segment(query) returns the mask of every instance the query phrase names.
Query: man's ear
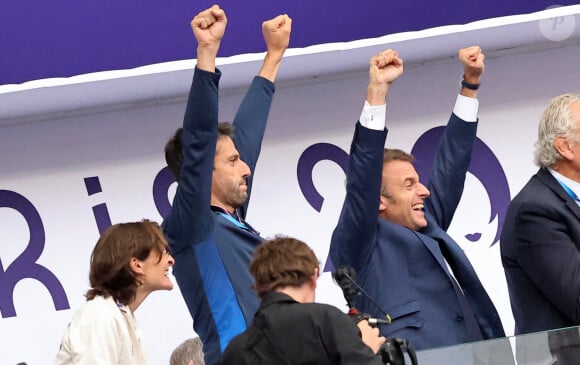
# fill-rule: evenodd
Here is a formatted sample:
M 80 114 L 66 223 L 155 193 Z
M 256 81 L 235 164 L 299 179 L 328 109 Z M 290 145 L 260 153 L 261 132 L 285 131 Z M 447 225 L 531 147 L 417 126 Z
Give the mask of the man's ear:
M 379 212 L 384 212 L 382 211 L 386 210 L 388 198 L 381 194 L 379 200 Z
M 317 285 L 317 281 L 319 277 L 319 268 L 315 266 L 313 275 L 312 275 L 309 284 L 310 282 L 310 286 L 313 290 L 316 289 Z
M 556 136 L 554 142 L 554 147 L 562 157 L 569 161 L 573 160 L 574 159 L 573 144 L 569 142 L 567 138 L 562 136 Z

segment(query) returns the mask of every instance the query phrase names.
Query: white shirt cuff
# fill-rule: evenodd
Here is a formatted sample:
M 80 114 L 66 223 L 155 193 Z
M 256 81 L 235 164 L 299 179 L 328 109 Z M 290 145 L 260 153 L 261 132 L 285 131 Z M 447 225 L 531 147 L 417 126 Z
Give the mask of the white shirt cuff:
M 478 99 L 464 96 L 459 93 L 453 110 L 454 114 L 461 119 L 467 122 L 476 122 L 478 113 L 479 101 Z
M 377 106 L 372 106 L 365 100 L 364 106 L 360 116 L 359 121 L 361 125 L 367 128 L 375 130 L 383 130 L 386 126 L 386 104 L 381 105 Z

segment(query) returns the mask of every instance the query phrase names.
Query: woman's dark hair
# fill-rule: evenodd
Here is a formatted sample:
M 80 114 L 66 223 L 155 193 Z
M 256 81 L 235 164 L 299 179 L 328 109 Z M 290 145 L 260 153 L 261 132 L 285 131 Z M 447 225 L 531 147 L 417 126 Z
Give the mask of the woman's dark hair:
M 165 250 L 170 250 L 158 224 L 146 219 L 140 222 L 116 224 L 110 227 L 102 234 L 92 252 L 89 277 L 91 288 L 86 294 L 87 300 L 92 300 L 97 294 L 105 297 L 112 297 L 126 306 L 134 300 L 137 288 L 140 284 L 139 280 L 136 275 L 131 269 L 130 264 L 131 259 L 145 260 L 153 251 L 161 259 Z

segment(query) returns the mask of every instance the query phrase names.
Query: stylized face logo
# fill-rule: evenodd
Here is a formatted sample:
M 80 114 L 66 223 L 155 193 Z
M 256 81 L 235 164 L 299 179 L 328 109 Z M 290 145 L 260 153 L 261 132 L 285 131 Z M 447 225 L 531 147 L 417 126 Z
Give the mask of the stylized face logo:
M 499 240 L 504 219 L 511 198 L 507 179 L 502 167 L 491 149 L 480 139 L 476 138 L 473 149 L 472 158 L 468 171 L 473 175 L 480 184 L 466 184 L 468 190 L 464 191 L 462 200 L 454 217 L 454 223 L 462 223 L 450 226 L 450 233 L 461 244 L 458 235 L 452 234 L 455 230 L 465 238 L 466 242 L 489 242 L 489 246 L 496 244 Z M 416 159 L 414 165 L 421 179 L 427 186 L 431 173 L 433 158 L 440 139 L 444 133 L 445 127 L 441 126 L 430 129 L 426 132 L 416 141 L 411 152 Z M 469 208 L 469 214 L 461 214 L 461 211 L 465 212 Z M 469 175 L 467 181 L 473 181 Z M 466 199 L 470 203 L 465 207 Z M 470 217 L 462 221 L 461 217 Z

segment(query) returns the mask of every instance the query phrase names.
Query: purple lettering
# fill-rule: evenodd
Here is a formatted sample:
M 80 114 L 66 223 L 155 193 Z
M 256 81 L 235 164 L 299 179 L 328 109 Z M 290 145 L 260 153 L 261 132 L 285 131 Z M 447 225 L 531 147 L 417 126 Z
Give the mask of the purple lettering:
M 45 267 L 35 262 L 43 252 L 45 241 L 45 233 L 42 221 L 38 212 L 31 202 L 21 195 L 15 192 L 6 190 L 0 190 L 0 207 L 4 207 L 13 209 L 20 213 L 26 221 L 30 234 L 30 239 L 28 244 L 24 251 L 5 269 L 0 259 L 0 310 L 3 318 L 12 317 L 16 317 L 16 312 L 14 304 L 14 288 L 19 281 L 26 278 L 30 278 L 35 279 L 42 283 L 48 290 L 52 298 L 56 310 L 64 310 L 69 309 L 69 305 L 67 297 L 63 287 L 54 274 Z
M 100 234 L 102 234 L 107 228 L 111 226 L 111 221 L 108 209 L 105 203 L 102 203 L 97 205 L 92 208 L 94 217 Z M 98 176 L 88 177 L 84 179 L 85 185 L 89 196 L 102 192 L 102 190 Z

